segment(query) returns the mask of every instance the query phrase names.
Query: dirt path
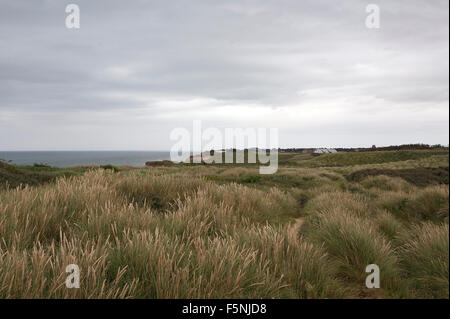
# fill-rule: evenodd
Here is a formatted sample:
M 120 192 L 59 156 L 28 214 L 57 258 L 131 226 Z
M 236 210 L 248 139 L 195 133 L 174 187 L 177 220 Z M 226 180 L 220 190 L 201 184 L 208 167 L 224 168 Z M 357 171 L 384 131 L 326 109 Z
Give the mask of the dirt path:
M 305 217 L 300 217 L 296 218 L 295 222 L 293 225 L 292 224 L 288 230 L 288 233 L 291 237 L 295 238 L 297 234 L 304 222 Z

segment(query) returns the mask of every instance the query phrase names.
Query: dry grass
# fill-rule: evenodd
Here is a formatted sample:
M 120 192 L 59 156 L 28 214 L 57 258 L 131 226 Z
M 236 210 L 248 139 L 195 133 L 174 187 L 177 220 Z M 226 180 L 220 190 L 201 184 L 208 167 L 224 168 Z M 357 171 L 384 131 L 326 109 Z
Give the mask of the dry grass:
M 398 178 L 383 176 L 369 177 L 358 182 L 347 181 L 342 173 L 352 169 L 282 167 L 277 175 L 261 178 L 250 184 L 239 184 L 239 178 L 255 174 L 255 168 L 202 166 L 175 166 L 136 170 L 124 170 L 116 174 L 109 170 L 96 169 L 77 177 L 63 178 L 45 185 L 0 190 L 0 298 L 352 298 L 359 297 L 448 298 L 449 247 L 448 232 L 448 185 L 418 187 Z M 374 263 L 379 265 L 381 273 L 381 290 L 370 290 L 365 287 L 365 266 Z M 81 289 L 68 289 L 65 285 L 65 266 L 73 263 L 79 265 L 81 272 Z M 301 215 L 306 222 L 292 234 L 291 223 Z
M 414 291 L 419 298 L 449 298 L 449 229 L 448 224 L 442 224 L 438 225 L 430 223 L 425 223 L 422 225 L 416 225 L 409 231 L 402 234 L 401 239 L 403 243 L 400 249 L 400 257 L 409 277 L 415 279 L 411 283 L 415 287 Z

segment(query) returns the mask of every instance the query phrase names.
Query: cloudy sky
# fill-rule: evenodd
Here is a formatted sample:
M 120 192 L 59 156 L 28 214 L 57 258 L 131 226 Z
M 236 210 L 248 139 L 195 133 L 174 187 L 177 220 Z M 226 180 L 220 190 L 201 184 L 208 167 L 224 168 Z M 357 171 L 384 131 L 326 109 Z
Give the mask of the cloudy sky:
M 169 0 L 132 1 L 94 0 L 0 0 L 0 150 L 168 150 L 173 143 L 169 138 L 170 132 L 177 127 L 192 128 L 192 121 L 199 118 L 205 128 L 274 127 L 279 129 L 280 147 L 325 147 L 387 145 L 406 143 L 448 144 L 449 134 L 449 4 L 448 0 L 325 1 L 321 0 Z M 81 29 L 67 29 L 65 7 L 70 3 L 79 4 Z M 379 29 L 366 28 L 366 5 L 376 3 L 381 8 Z

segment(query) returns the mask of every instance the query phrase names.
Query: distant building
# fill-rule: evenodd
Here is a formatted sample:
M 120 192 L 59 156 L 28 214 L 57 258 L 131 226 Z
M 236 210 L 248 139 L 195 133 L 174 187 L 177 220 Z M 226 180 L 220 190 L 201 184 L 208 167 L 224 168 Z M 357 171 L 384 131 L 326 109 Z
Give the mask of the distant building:
M 322 148 L 318 148 L 313 151 L 314 154 L 324 154 L 333 153 L 337 153 L 337 150 L 336 149 Z

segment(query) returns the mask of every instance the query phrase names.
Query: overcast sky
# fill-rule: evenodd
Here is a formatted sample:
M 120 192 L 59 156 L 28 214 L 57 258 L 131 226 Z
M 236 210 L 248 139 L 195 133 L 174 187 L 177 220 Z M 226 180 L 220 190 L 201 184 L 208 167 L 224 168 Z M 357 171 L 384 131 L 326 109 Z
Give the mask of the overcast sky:
M 449 134 L 449 0 L 364 1 L 280 0 L 172 0 L 168 1 L 56 0 L 0 0 L 0 150 L 168 150 L 173 143 L 169 138 L 170 131 L 180 126 L 191 129 L 193 120 L 201 119 L 205 127 L 275 127 L 279 129 L 280 147 L 327 147 L 385 145 L 412 143 L 448 144 Z M 68 3 L 78 4 L 81 12 L 81 29 L 67 29 L 65 8 Z M 381 10 L 380 29 L 368 29 L 365 24 L 368 3 L 377 3 Z

